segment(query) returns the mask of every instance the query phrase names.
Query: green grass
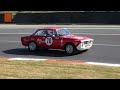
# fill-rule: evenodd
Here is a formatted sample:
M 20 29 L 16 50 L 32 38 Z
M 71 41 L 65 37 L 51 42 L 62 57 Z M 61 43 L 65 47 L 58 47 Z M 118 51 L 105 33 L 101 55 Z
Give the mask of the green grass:
M 120 79 L 120 67 L 111 67 L 105 66 L 89 65 L 78 64 L 69 62 L 56 62 L 40 61 L 0 61 L 0 78 L 3 79 Z

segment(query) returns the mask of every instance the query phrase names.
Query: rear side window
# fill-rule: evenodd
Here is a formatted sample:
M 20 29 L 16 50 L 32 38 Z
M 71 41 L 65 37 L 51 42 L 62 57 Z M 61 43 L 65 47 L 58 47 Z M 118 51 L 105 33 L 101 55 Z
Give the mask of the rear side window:
M 43 34 L 44 30 L 40 30 L 36 32 L 35 35 L 36 36 L 43 36 Z
M 38 36 L 51 36 L 55 35 L 55 37 L 57 33 L 55 32 L 57 31 L 51 30 L 40 30 L 38 31 L 33 35 Z
M 52 30 L 47 30 L 44 32 L 44 36 L 51 36 L 55 35 L 55 32 Z

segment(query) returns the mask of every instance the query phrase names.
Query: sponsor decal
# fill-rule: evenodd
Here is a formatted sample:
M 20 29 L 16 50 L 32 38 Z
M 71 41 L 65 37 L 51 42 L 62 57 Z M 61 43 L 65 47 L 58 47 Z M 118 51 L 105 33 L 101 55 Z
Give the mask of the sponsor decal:
M 31 38 L 31 40 L 34 40 L 34 38 Z
M 37 39 L 37 43 L 40 44 L 42 43 L 42 40 L 41 39 Z
M 63 40 L 61 40 L 61 43 L 63 43 Z
M 63 46 L 63 40 L 59 41 L 61 42 L 61 46 Z

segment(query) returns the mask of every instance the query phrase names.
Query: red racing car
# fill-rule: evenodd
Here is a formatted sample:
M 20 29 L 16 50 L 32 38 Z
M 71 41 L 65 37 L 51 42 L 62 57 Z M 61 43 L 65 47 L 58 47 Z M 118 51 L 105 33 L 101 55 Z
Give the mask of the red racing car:
M 42 28 L 44 29 L 39 29 L 35 31 L 32 35 L 28 36 L 21 37 L 21 39 L 22 45 L 27 46 L 29 47 L 27 48 L 31 51 L 34 51 L 40 48 L 45 49 L 60 49 L 65 50 L 67 54 L 71 55 L 77 52 L 77 51 L 81 51 L 90 49 L 92 47 L 93 43 L 93 39 L 88 37 L 77 36 L 70 33 L 67 28 Z

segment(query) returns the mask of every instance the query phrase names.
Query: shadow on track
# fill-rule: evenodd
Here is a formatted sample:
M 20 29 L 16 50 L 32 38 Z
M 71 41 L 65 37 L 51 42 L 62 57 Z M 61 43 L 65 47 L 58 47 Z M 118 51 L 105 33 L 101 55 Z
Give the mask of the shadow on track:
M 56 50 L 40 50 L 33 52 L 32 52 L 25 48 L 15 48 L 17 49 L 13 49 L 2 51 L 3 52 L 7 54 L 20 55 L 25 55 L 38 56 L 43 56 L 56 57 L 63 57 L 68 56 L 64 51 Z M 83 53 L 84 52 L 79 52 L 79 54 Z M 78 53 L 77 52 L 77 54 L 78 54 Z

